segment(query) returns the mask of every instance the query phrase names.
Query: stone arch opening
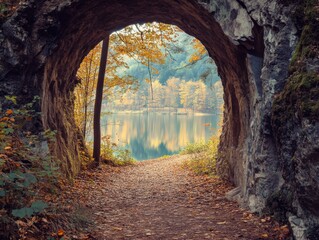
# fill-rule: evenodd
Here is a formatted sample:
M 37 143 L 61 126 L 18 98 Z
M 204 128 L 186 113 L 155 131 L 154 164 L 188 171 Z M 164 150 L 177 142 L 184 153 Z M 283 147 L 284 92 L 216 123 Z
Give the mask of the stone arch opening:
M 174 25 L 170 25 L 159 22 L 152 22 L 139 25 L 130 25 L 110 35 L 108 64 L 105 78 L 104 89 L 108 88 L 114 78 L 114 72 L 109 73 L 108 69 L 118 68 L 121 72 L 115 73 L 118 84 L 103 94 L 102 113 L 112 113 L 101 116 L 101 133 L 102 139 L 108 139 L 119 147 L 128 149 L 135 160 L 142 161 L 161 157 L 176 154 L 188 144 L 204 140 L 208 140 L 219 132 L 222 111 L 223 99 L 222 87 L 215 63 L 208 55 L 206 48 L 195 38 L 189 35 Z M 93 146 L 93 131 L 92 116 L 83 117 L 83 113 L 92 112 L 93 103 L 90 101 L 90 107 L 84 104 L 81 98 L 90 100 L 94 97 L 93 84 L 97 82 L 97 70 L 99 65 L 102 41 L 86 56 L 76 74 L 82 83 L 75 87 L 75 116 L 82 133 L 86 132 L 85 141 L 89 149 Z M 155 59 L 138 55 L 144 48 L 147 54 L 156 53 L 157 47 L 161 48 L 162 56 L 156 55 L 165 62 L 160 62 Z M 150 66 L 156 70 L 150 72 L 146 62 L 148 58 L 151 62 Z M 155 31 L 157 35 L 154 39 L 150 39 L 150 32 Z M 129 34 L 135 41 L 123 39 Z M 133 81 L 123 85 L 124 79 L 129 79 Z M 179 92 L 181 86 L 189 86 L 183 88 L 184 94 Z M 116 58 L 115 52 L 119 52 L 120 57 Z M 195 55 L 195 48 L 201 54 Z M 155 50 L 148 47 L 149 45 L 154 46 Z M 152 85 L 148 80 L 152 78 Z M 183 94 L 185 101 L 181 100 Z M 90 89 L 86 93 L 84 89 Z
M 236 45 L 226 36 L 221 27 L 207 10 L 201 5 L 195 1 L 164 1 L 158 2 L 138 1 L 131 2 L 125 1 L 101 1 L 90 3 L 82 1 L 63 7 L 58 12 L 59 25 L 55 25 L 46 29 L 45 33 L 57 36 L 52 49 L 52 53 L 46 60 L 44 66 L 44 74 L 42 86 L 42 103 L 43 121 L 45 128 L 59 129 L 57 144 L 54 147 L 55 154 L 66 162 L 66 169 L 70 171 L 69 174 L 76 174 L 79 170 L 79 148 L 77 144 L 79 137 L 75 127 L 72 114 L 72 92 L 76 84 L 75 74 L 84 56 L 99 42 L 108 34 L 131 24 L 156 21 L 176 25 L 184 31 L 200 40 L 216 63 L 224 88 L 225 102 L 224 127 L 221 142 L 221 149 L 224 153 L 224 160 L 228 158 L 230 153 L 228 149 L 231 149 L 232 163 L 235 167 L 230 167 L 225 173 L 237 186 L 242 183 L 243 166 L 241 150 L 248 133 L 250 110 L 250 95 L 254 95 L 254 89 L 249 88 L 249 82 L 246 64 L 247 53 L 260 54 L 260 49 L 254 46 L 254 41 L 248 42 L 246 46 Z

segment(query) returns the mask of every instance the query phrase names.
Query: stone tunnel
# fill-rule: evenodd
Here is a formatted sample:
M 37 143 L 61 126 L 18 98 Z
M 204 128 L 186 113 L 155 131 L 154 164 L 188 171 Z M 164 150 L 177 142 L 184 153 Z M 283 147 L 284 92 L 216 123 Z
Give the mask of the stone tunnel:
M 318 121 L 291 125 L 291 132 L 299 132 L 298 136 L 291 134 L 285 135 L 286 146 L 279 144 L 283 137 L 277 134 L 272 124 L 274 97 L 282 92 L 289 76 L 289 64 L 300 37 L 300 33 L 291 17 L 291 12 L 294 6 L 283 4 L 278 0 L 168 0 L 156 1 L 138 0 L 134 1 L 122 0 L 49 0 L 39 1 L 27 0 L 22 2 L 15 13 L 10 17 L 1 22 L 0 35 L 0 97 L 3 109 L 7 108 L 4 96 L 13 95 L 24 101 L 40 95 L 42 119 L 36 126 L 46 129 L 58 130 L 57 141 L 52 147 L 52 153 L 62 161 L 63 168 L 69 176 L 75 176 L 80 170 L 80 136 L 73 119 L 73 90 L 77 83 L 76 72 L 85 55 L 108 34 L 132 24 L 156 21 L 176 25 L 189 34 L 200 40 L 216 63 L 224 88 L 224 100 L 225 104 L 223 128 L 219 150 L 218 170 L 220 175 L 231 182 L 237 187 L 230 195 L 243 205 L 258 213 L 273 213 L 282 212 L 285 219 L 289 221 L 297 239 L 306 239 L 319 232 L 319 130 Z M 281 204 L 285 204 L 283 209 L 277 207 Z M 295 155 L 298 151 L 303 153 Z

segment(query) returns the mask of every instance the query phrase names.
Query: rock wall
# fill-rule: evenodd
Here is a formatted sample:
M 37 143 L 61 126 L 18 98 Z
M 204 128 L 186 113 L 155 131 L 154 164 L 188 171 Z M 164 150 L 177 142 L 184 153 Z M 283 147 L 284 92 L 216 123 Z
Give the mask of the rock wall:
M 318 118 L 292 114 L 285 118 L 285 106 L 297 103 L 284 101 L 285 96 L 289 96 L 289 64 L 300 37 L 300 31 L 305 24 L 297 24 L 292 13 L 300 10 L 300 1 L 278 0 L 171 0 L 154 1 L 98 0 L 93 1 L 77 0 L 46 0 L 42 1 L 26 0 L 11 17 L 1 20 L 0 35 L 0 98 L 3 110 L 10 104 L 4 100 L 4 95 L 16 95 L 21 102 L 27 102 L 36 95 L 41 95 L 42 126 L 53 130 L 58 129 L 57 142 L 51 150 L 61 161 L 65 172 L 70 176 L 75 175 L 80 169 L 80 151 L 82 139 L 78 132 L 73 119 L 73 90 L 77 82 L 75 74 L 83 58 L 106 34 L 130 24 L 151 21 L 158 21 L 177 25 L 185 31 L 201 40 L 216 63 L 224 86 L 225 106 L 223 132 L 221 137 L 220 154 L 218 165 L 220 174 L 238 186 L 236 199 L 252 210 L 260 213 L 267 212 L 276 213 L 281 219 L 289 221 L 297 239 L 317 239 L 319 222 L 318 206 L 319 170 L 319 131 Z M 317 76 L 319 65 L 318 54 L 312 54 L 306 71 Z M 311 85 L 310 91 L 318 87 L 317 77 L 313 77 L 315 84 Z M 312 101 L 318 101 L 318 95 L 312 94 Z M 278 95 L 280 100 L 274 102 Z M 317 1 L 306 0 L 313 3 Z

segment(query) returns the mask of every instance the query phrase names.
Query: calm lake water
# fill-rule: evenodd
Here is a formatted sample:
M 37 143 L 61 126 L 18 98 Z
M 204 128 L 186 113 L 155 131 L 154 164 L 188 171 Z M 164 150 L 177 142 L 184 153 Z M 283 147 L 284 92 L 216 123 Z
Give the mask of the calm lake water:
M 178 152 L 189 143 L 199 142 L 197 141 L 207 140 L 216 132 L 218 127 L 219 115 L 175 115 L 152 113 L 146 114 L 140 113 L 142 114 L 113 114 L 105 116 L 101 119 L 102 131 L 102 136 L 108 135 L 111 136 L 111 141 L 130 150 L 134 159 L 139 160 L 144 160 L 156 158 L 166 155 L 172 155 Z

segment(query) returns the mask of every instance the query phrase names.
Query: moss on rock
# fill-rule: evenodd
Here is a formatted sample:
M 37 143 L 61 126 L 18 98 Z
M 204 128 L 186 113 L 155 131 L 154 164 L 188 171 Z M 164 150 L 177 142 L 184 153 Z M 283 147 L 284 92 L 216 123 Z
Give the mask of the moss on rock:
M 304 25 L 303 26 L 299 42 L 292 57 L 289 70 L 290 76 L 282 92 L 277 95 L 274 100 L 272 117 L 273 125 L 276 129 L 280 128 L 288 119 L 295 118 L 298 122 L 302 119 L 307 119 L 311 121 L 319 121 L 319 75 L 318 71 L 309 67 L 315 59 L 318 59 L 319 53 L 319 4 L 317 0 L 295 1 L 289 0 L 291 1 L 285 0 L 286 3 L 298 2 L 297 9 L 302 9 L 301 13 L 303 17 L 302 21 Z

